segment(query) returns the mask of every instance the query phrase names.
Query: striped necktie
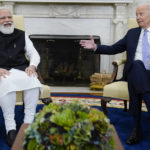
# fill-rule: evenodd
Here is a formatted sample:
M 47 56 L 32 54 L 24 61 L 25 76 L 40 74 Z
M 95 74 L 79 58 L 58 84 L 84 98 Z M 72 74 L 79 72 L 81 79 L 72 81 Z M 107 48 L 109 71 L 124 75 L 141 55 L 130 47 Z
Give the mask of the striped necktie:
M 142 40 L 142 51 L 143 61 L 144 65 L 147 70 L 150 70 L 150 51 L 148 42 L 148 38 L 147 34 L 148 30 L 144 30 L 144 32 Z

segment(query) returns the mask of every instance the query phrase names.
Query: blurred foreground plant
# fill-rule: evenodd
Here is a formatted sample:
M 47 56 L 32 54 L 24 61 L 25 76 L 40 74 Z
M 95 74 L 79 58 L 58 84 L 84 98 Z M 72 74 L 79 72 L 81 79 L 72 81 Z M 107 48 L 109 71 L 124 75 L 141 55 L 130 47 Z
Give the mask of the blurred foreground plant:
M 34 122 L 26 129 L 25 133 L 25 137 L 23 145 L 25 150 L 80 150 L 114 150 L 113 130 L 110 125 L 109 119 L 102 112 L 97 109 L 92 108 L 75 103 L 71 103 L 59 104 L 51 103 L 47 106 L 44 106 L 43 110 L 37 114 Z

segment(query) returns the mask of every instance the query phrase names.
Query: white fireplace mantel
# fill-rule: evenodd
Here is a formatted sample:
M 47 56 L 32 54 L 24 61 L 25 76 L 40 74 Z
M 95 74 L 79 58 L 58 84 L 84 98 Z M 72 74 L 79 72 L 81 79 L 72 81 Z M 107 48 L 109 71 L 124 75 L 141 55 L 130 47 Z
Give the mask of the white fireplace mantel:
M 134 1 L 132 0 L 3 0 L 3 2 L 17 2 L 22 3 L 20 2 L 27 3 L 31 2 L 34 3 L 131 3 Z

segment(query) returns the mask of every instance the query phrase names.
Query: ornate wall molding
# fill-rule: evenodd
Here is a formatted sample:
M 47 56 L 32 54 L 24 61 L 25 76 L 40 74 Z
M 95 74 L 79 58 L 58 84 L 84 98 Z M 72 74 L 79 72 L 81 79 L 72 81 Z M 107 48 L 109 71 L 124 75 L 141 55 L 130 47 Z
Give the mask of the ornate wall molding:
M 68 4 L 70 5 L 62 4 L 58 4 L 40 5 L 21 5 L 16 4 L 14 8 L 11 4 L 9 7 L 13 7 L 13 13 L 17 14 L 21 14 L 25 16 L 26 17 L 36 17 L 55 18 L 92 18 L 98 19 L 99 18 L 111 18 L 111 20 L 114 16 L 114 10 L 112 5 L 106 5 L 108 6 L 100 5 L 102 6 L 92 5 L 93 6 L 87 5 L 76 5 Z
M 131 3 L 134 1 L 132 0 L 3 0 L 5 3 L 5 1 L 8 2 L 12 2 L 27 3 L 112 3 L 110 4 L 115 3 Z

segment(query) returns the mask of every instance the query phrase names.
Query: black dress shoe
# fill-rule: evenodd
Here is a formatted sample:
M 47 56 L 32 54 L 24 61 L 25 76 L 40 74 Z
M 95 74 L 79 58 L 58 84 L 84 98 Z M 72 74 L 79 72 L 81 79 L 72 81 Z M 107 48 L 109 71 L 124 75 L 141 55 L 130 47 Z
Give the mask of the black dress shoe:
M 133 128 L 133 129 L 129 137 L 126 141 L 126 144 L 131 145 L 133 145 L 139 143 L 141 139 L 142 135 L 141 130 L 136 129 L 138 128 Z
M 13 144 L 15 140 L 17 133 L 16 135 L 16 130 L 10 130 L 10 132 L 9 130 L 6 138 L 6 141 L 9 147 L 10 145 L 10 148 Z

